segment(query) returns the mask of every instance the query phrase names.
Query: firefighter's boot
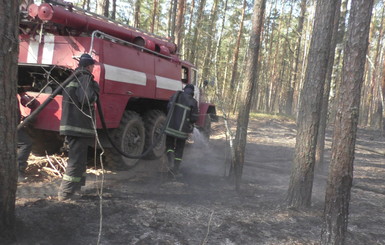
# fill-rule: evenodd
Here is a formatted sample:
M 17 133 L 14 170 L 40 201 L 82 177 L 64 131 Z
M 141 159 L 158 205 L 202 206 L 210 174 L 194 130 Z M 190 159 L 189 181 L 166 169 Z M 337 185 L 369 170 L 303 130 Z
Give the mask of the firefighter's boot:
M 168 167 L 171 168 L 172 168 L 174 164 L 174 156 L 175 158 L 174 153 L 174 151 L 173 150 L 169 150 L 167 151 Z
M 172 171 L 174 175 L 178 175 L 179 174 L 179 170 L 181 162 L 181 159 L 175 159 L 174 161 L 174 165 Z

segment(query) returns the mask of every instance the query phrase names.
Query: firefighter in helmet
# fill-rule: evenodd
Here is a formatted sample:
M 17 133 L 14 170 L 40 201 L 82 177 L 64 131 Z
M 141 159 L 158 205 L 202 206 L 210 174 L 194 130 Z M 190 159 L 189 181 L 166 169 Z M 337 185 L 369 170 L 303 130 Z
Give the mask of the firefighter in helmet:
M 61 201 L 72 198 L 74 193 L 80 190 L 81 186 L 85 186 L 85 176 L 88 146 L 91 142 L 95 134 L 94 119 L 95 121 L 94 110 L 94 106 L 99 94 L 99 86 L 92 74 L 95 62 L 89 54 L 82 54 L 80 58 L 78 68 L 75 70 L 80 73 L 63 89 L 62 115 L 60 125 L 60 134 L 65 136 L 68 147 L 68 163 L 59 189 L 58 196 L 59 201 Z
M 166 143 L 167 155 L 170 167 L 172 165 L 171 174 L 176 175 L 179 173 L 179 168 L 182 160 L 185 143 L 189 135 L 189 134 L 193 132 L 194 124 L 198 119 L 198 108 L 197 101 L 193 98 L 194 94 L 194 86 L 191 84 L 189 84 L 184 87 L 183 92 L 179 91 L 172 96 L 169 101 L 168 106 L 168 110 L 171 115 L 170 119 L 167 123 L 165 131 L 166 137 Z

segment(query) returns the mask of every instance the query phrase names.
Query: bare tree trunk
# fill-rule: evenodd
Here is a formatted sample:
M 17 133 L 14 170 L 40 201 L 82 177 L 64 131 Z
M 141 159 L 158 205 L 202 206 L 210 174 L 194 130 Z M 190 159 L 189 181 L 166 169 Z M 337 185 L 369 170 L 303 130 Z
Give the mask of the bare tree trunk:
M 345 55 L 344 58 L 343 77 L 338 97 L 339 107 L 336 117 L 334 129 L 332 152 L 332 156 L 325 199 L 324 220 L 324 227 L 322 231 L 322 237 L 321 244 L 345 244 L 345 238 L 347 231 L 349 207 L 351 189 L 353 177 L 353 171 L 354 153 L 359 112 L 360 98 L 364 72 L 365 60 L 368 44 L 368 37 L 370 25 L 371 14 L 373 6 L 373 0 L 353 0 L 351 6 L 350 19 L 349 17 L 348 39 L 344 51 Z
M 97 3 L 97 14 L 105 16 L 105 17 L 109 17 L 109 0 L 98 0 Z
M 197 17 L 193 33 L 193 39 L 191 44 L 191 48 L 189 57 L 189 61 L 193 63 L 194 65 L 196 62 L 196 53 L 198 40 L 200 28 L 201 28 L 200 25 L 202 21 L 203 15 L 203 10 L 206 4 L 206 0 L 201 0 L 199 5 L 198 12 L 198 17 Z
M 214 36 L 209 36 L 208 39 L 207 46 L 207 50 L 204 57 L 204 64 L 202 68 L 202 78 L 203 80 L 208 79 L 209 73 L 211 66 L 213 44 L 212 43 L 214 40 Z M 214 27 L 217 21 L 218 1 L 220 0 L 214 0 L 211 12 L 210 22 L 208 29 L 208 33 L 210 34 L 214 33 Z
M 330 96 L 329 101 L 329 106 L 330 110 L 329 115 L 330 113 L 329 118 L 334 119 L 335 117 L 336 106 L 337 107 L 336 101 L 339 85 L 341 80 L 342 62 L 342 56 L 343 45 L 345 37 L 346 27 L 346 20 L 348 11 L 347 10 L 348 4 L 348 0 L 342 0 L 341 4 L 341 8 L 337 39 L 335 63 L 334 76 L 333 74 L 334 79 L 332 80 Z
M 157 17 L 158 9 L 158 1 L 160 0 L 154 0 L 153 3 L 152 18 L 150 29 L 151 33 L 154 33 L 155 27 L 155 21 Z
M 172 5 L 170 9 L 170 13 L 169 30 L 170 36 L 172 41 L 175 42 L 175 31 L 176 27 L 177 9 L 178 2 L 177 0 L 173 0 L 172 2 L 171 0 Z
M 140 28 L 140 17 L 141 9 L 140 11 L 141 4 L 141 0 L 136 0 L 135 5 L 134 23 L 134 25 L 135 28 Z
M 384 31 L 383 29 L 384 23 L 385 17 L 384 19 L 385 8 L 383 8 L 381 15 L 381 20 L 379 28 L 379 34 L 377 38 L 375 55 L 374 60 L 374 65 L 371 82 L 373 87 L 372 90 L 373 91 L 370 102 L 372 106 L 372 110 L 369 111 L 370 115 L 370 120 L 369 122 L 371 127 L 377 129 L 381 129 L 383 121 L 382 120 L 382 105 L 380 79 L 380 62 L 381 44 L 381 40 L 383 40 Z
M 280 74 L 280 86 L 281 86 L 280 90 L 279 109 L 279 113 L 284 113 L 282 114 L 290 115 L 291 113 L 291 106 L 288 106 L 289 96 L 290 98 L 291 92 L 291 76 L 292 74 L 288 68 L 288 63 L 290 63 L 291 59 L 290 55 L 291 51 L 290 46 L 291 45 L 290 40 L 290 25 L 292 21 L 293 13 L 293 7 L 294 3 L 290 3 L 290 10 L 288 18 L 288 20 L 285 20 L 286 24 L 285 44 L 285 47 L 287 44 L 288 48 L 283 48 L 283 53 L 281 61 Z M 286 72 L 288 73 L 286 76 Z
M 225 84 L 225 80 L 224 77 L 223 72 L 218 69 L 220 67 L 221 59 L 221 54 L 220 50 L 222 43 L 224 27 L 225 25 L 228 2 L 228 0 L 225 0 L 225 2 L 223 8 L 223 14 L 220 31 L 219 37 L 217 41 L 216 49 L 215 54 L 216 54 L 215 57 L 214 62 L 215 60 L 216 74 L 215 73 L 217 82 L 222 81 L 221 88 L 218 83 L 217 85 L 218 95 L 220 94 L 219 91 L 224 88 Z
M 329 96 L 330 92 L 332 75 L 334 63 L 335 51 L 337 40 L 338 29 L 341 5 L 341 0 L 336 0 L 336 5 L 332 36 L 331 45 L 328 61 L 326 77 L 325 85 L 324 90 L 322 101 L 322 106 L 321 111 L 320 122 L 317 140 L 316 153 L 316 158 L 315 162 L 316 166 L 321 166 L 324 161 L 325 135 L 327 124 L 329 100 Z
M 279 69 L 279 60 L 281 56 L 280 49 L 283 40 L 280 36 L 282 32 L 282 28 L 283 22 L 279 17 L 278 19 L 279 21 L 277 28 L 273 28 L 271 37 L 270 46 L 270 55 L 272 56 L 270 64 L 269 63 L 270 69 L 270 78 L 269 99 L 268 112 L 273 113 L 277 111 L 278 109 L 277 103 L 278 99 L 279 89 L 280 84 L 279 83 L 280 78 Z M 281 12 L 284 12 L 285 5 L 281 3 Z M 275 22 L 274 25 L 277 25 Z M 274 55 L 271 54 L 274 52 Z M 278 39 L 278 41 L 275 40 Z
M 243 168 L 244 156 L 245 149 L 247 138 L 247 130 L 250 110 L 253 98 L 257 89 L 258 69 L 258 61 L 261 36 L 261 32 L 263 25 L 263 18 L 266 4 L 266 0 L 255 0 L 253 10 L 253 16 L 252 20 L 253 24 L 252 29 L 249 46 L 250 52 L 248 56 L 247 68 L 247 76 L 243 91 L 245 95 L 241 97 L 240 101 L 241 109 L 238 116 L 237 124 L 237 128 L 235 140 L 235 152 L 233 161 L 235 168 L 235 180 L 236 190 L 239 191 Z
M 112 0 L 112 8 L 111 17 L 114 21 L 116 18 L 116 9 L 117 5 L 116 4 L 116 0 Z
M 290 108 L 290 114 L 293 114 L 295 110 L 294 105 L 294 101 L 297 99 L 298 95 L 298 91 L 296 90 L 297 84 L 298 75 L 298 69 L 300 61 L 299 57 L 300 57 L 301 44 L 302 40 L 302 34 L 304 23 L 305 16 L 306 12 L 306 4 L 307 0 L 301 0 L 300 7 L 301 11 L 300 15 L 298 19 L 298 24 L 296 32 L 298 36 L 298 37 L 294 53 L 295 56 L 293 64 L 292 73 L 292 79 L 288 98 L 287 107 L 288 108 Z
M 385 72 L 385 61 L 384 59 L 383 70 L 381 86 L 382 103 L 383 113 L 382 111 L 383 121 L 382 119 L 383 123 L 383 126 L 382 131 L 385 132 L 385 74 L 384 76 Z
M 334 22 L 335 8 L 335 0 L 318 0 L 316 8 L 314 27 L 310 47 L 304 87 L 302 92 L 300 109 L 297 122 L 298 126 L 294 160 L 291 175 L 287 199 L 288 205 L 298 208 L 306 207 L 310 206 L 314 175 L 315 156 L 315 152 L 320 115 L 321 105 L 324 86 L 332 33 L 332 27 Z
M 175 35 L 174 33 L 175 39 L 175 43 L 176 43 L 179 50 L 179 53 L 182 49 L 181 47 L 182 43 L 181 41 L 183 37 L 184 23 L 185 5 L 185 0 L 179 0 L 177 14 L 176 22 Z
M 232 64 L 232 73 L 230 83 L 230 91 L 234 91 L 236 86 L 236 82 L 238 70 L 238 59 L 239 55 L 240 43 L 242 38 L 244 21 L 246 8 L 246 0 L 244 0 L 243 3 L 241 19 L 239 24 L 239 28 L 236 41 L 234 48 Z
M 195 4 L 195 0 L 191 0 L 191 2 L 189 8 L 189 21 L 187 30 L 188 36 L 192 37 L 191 36 L 190 34 L 192 33 L 193 26 L 192 24 L 194 20 L 194 14 Z M 184 43 L 184 55 L 185 53 L 186 60 L 191 61 L 190 56 L 191 56 L 192 46 L 192 41 L 187 38 L 187 34 L 186 37 L 186 38 L 183 43 Z M 187 3 L 186 1 L 185 3 Z
M 0 244 L 8 244 L 15 239 L 15 198 L 17 186 L 16 139 L 17 112 L 16 95 L 17 78 L 18 48 L 18 31 L 19 1 L 12 1 L 4 0 L 1 2 L 0 15 L 0 46 L 0 113 L 0 137 L 1 141 L 0 146 Z

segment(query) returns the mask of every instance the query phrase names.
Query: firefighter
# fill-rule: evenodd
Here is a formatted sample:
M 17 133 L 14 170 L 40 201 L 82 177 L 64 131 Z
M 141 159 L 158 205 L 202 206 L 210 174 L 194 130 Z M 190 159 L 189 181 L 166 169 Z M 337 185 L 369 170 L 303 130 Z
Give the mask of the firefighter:
M 81 187 L 85 185 L 85 177 L 88 146 L 95 135 L 94 118 L 94 106 L 99 94 L 99 86 L 92 74 L 95 62 L 89 54 L 83 54 L 80 58 L 78 68 L 75 70 L 81 72 L 63 89 L 62 115 L 60 125 L 60 134 L 65 136 L 68 147 L 68 161 L 65 173 L 63 176 L 61 184 L 59 188 L 58 197 L 59 201 L 61 201 L 72 198 L 75 192 L 80 191 Z
M 31 136 L 28 134 L 26 126 L 19 129 L 17 133 L 17 140 L 18 138 L 17 147 L 18 145 L 17 154 L 17 160 L 18 166 L 19 180 L 22 180 L 24 177 L 25 171 L 28 165 L 27 161 L 31 152 L 32 148 L 32 144 L 33 142 Z M 24 87 L 18 87 L 18 94 L 20 97 L 20 104 L 25 107 L 32 109 L 37 108 L 38 102 L 31 97 L 25 93 Z M 20 110 L 19 103 L 18 106 L 18 122 L 21 123 L 25 119 L 22 115 Z
M 193 132 L 194 124 L 198 119 L 198 108 L 197 101 L 193 98 L 194 94 L 194 86 L 191 84 L 189 84 L 184 87 L 183 92 L 180 91 L 174 94 L 170 99 L 168 105 L 168 109 L 169 113 L 172 113 L 170 119 L 167 123 L 165 131 L 166 135 L 166 142 L 167 154 L 169 166 L 173 166 L 170 173 L 174 176 L 179 174 L 179 168 L 182 160 L 185 143 L 189 135 L 189 134 Z M 176 101 L 173 103 L 174 99 Z

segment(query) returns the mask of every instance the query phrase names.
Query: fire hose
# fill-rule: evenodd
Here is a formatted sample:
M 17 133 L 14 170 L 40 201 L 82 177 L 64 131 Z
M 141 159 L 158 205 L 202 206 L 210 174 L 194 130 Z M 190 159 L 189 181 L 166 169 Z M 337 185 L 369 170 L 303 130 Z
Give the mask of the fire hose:
M 177 95 L 173 99 L 171 102 L 171 107 L 167 115 L 165 123 L 160 133 L 152 144 L 140 155 L 136 155 L 136 156 L 128 154 L 120 149 L 111 138 L 108 131 L 105 121 L 103 112 L 99 97 L 96 102 L 99 115 L 102 125 L 103 130 L 112 146 L 117 152 L 125 157 L 133 159 L 140 159 L 147 155 L 161 140 L 170 119 L 172 114 L 175 107 L 175 102 L 179 95 L 181 91 L 177 91 Z M 37 108 L 22 122 L 17 126 L 17 130 L 19 130 L 32 121 L 51 101 L 68 85 L 79 72 L 80 71 L 76 71 L 68 77 L 61 85 L 61 86 L 54 90 L 54 92 Z

